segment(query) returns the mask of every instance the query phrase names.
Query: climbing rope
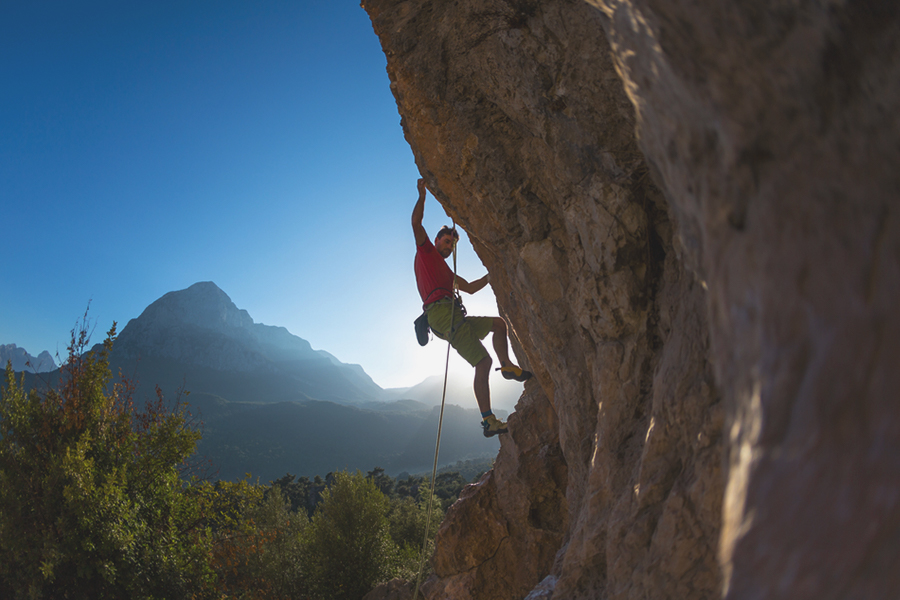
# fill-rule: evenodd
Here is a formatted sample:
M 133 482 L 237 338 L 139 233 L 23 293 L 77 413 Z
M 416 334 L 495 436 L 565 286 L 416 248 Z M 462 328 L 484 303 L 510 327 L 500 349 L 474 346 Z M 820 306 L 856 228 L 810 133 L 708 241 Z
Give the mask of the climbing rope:
M 453 330 L 455 311 L 455 301 L 452 302 L 450 328 L 447 337 L 448 344 L 445 365 L 445 370 L 435 449 L 430 489 L 428 508 L 426 516 L 426 525 L 415 589 L 412 600 L 417 600 L 426 557 L 431 518 L 433 508 L 434 492 L 444 410 L 449 369 L 450 343 Z M 454 220 L 451 234 L 454 238 L 453 249 L 453 280 L 452 293 L 455 295 L 457 270 L 457 248 L 456 229 Z

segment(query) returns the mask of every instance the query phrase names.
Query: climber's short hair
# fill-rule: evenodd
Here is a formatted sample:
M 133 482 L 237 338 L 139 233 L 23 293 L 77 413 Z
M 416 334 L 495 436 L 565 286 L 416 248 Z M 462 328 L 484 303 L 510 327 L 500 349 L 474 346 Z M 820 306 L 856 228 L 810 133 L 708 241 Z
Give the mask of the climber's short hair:
M 459 240 L 459 235 L 455 228 L 450 227 L 445 225 L 441 228 L 436 237 L 436 239 L 440 239 L 443 235 L 453 235 L 454 239 Z

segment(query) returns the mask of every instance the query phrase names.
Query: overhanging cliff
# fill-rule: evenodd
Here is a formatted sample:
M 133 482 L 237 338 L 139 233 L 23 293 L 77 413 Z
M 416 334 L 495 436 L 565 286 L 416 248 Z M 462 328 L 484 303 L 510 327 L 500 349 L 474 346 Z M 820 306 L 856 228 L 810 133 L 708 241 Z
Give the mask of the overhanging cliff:
M 510 322 L 518 356 L 536 373 L 511 420 L 494 471 L 455 505 L 439 535 L 429 598 L 793 598 L 894 597 L 900 589 L 893 567 L 900 559 L 900 370 L 900 230 L 896 207 L 900 187 L 898 11 L 894 3 L 692 2 L 687 0 L 615 2 L 508 0 L 364 1 L 382 43 L 406 137 L 430 189 L 468 234 L 489 272 L 501 308 Z

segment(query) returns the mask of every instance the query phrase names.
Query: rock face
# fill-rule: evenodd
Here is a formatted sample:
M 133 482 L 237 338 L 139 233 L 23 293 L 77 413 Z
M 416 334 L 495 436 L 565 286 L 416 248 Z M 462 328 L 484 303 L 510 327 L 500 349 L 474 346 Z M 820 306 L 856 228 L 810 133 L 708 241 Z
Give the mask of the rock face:
M 892 598 L 900 594 L 900 437 L 900 315 L 900 222 L 896 211 L 900 184 L 900 27 L 896 2 L 763 3 L 664 1 L 486 0 L 427 1 L 365 0 L 365 7 L 381 40 L 406 137 L 430 189 L 468 234 L 489 272 L 501 308 L 511 323 L 517 354 L 536 373 L 510 422 L 494 471 L 455 505 L 439 535 L 428 598 Z
M 428 597 L 471 598 L 524 597 L 553 562 L 555 553 L 562 543 L 567 529 L 566 466 L 562 459 L 555 412 L 540 388 L 535 386 L 527 391 L 518 411 L 509 417 L 510 434 L 502 439 L 500 452 L 494 469 L 485 474 L 478 483 L 467 487 L 460 495 L 461 500 L 451 507 L 436 540 L 436 550 L 432 563 L 439 582 L 431 581 L 425 591 Z

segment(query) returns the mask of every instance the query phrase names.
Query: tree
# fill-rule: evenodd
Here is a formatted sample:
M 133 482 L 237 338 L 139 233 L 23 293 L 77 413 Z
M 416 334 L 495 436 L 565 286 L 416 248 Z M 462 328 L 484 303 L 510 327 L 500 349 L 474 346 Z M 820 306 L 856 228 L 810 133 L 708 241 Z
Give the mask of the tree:
M 419 504 L 409 496 L 391 499 L 387 515 L 389 526 L 389 533 L 397 548 L 396 560 L 392 568 L 392 576 L 398 577 L 409 580 L 414 580 L 417 575 L 423 543 L 425 539 L 425 531 L 427 520 L 427 501 Z M 434 540 L 437 529 L 443 517 L 443 513 L 439 506 L 433 506 L 428 538 L 425 548 L 426 556 L 430 556 L 434 550 Z
M 440 499 L 442 509 L 445 511 L 458 499 L 459 494 L 467 484 L 466 480 L 457 472 L 444 472 L 437 475 L 434 485 L 434 493 L 436 497 Z
M 311 517 L 314 512 L 319 493 L 324 490 L 324 484 L 317 485 L 311 482 L 308 477 L 303 476 L 296 480 L 294 475 L 287 473 L 286 475 L 272 482 L 272 490 L 277 489 L 288 504 L 290 512 L 296 512 L 302 509 L 307 518 Z
M 304 556 L 313 597 L 329 600 L 358 600 L 379 582 L 387 580 L 396 561 L 397 548 L 390 538 L 387 519 L 388 501 L 371 480 L 358 471 L 354 474 L 340 472 L 335 474 L 331 486 L 326 490 L 307 531 Z
M 301 557 L 303 531 L 308 524 L 307 515 L 290 512 L 278 486 L 267 489 L 246 479 L 238 482 L 219 481 L 213 486 L 204 486 L 201 492 L 210 503 L 209 524 L 212 535 L 212 563 L 217 576 L 216 585 L 217 597 L 230 598 L 279 600 L 303 597 L 305 587 Z
M 383 468 L 376 466 L 373 470 L 368 472 L 367 476 L 385 496 L 391 497 L 394 487 L 394 479 L 385 473 Z
M 86 353 L 89 339 L 85 324 L 74 329 L 57 388 L 26 392 L 24 378 L 18 384 L 10 366 L 6 368 L 6 383 L 0 392 L 0 596 L 7 598 L 180 598 L 200 594 L 212 577 L 203 533 L 198 527 L 200 507 L 183 492 L 178 468 L 193 451 L 200 434 L 191 428 L 182 402 L 168 409 L 158 388 L 156 399 L 137 412 L 132 399 L 133 386 L 124 380 L 111 384 L 108 356 L 115 338 L 115 323 L 101 348 Z
M 394 489 L 397 496 L 401 498 L 410 497 L 417 500 L 420 499 L 420 490 L 423 492 L 421 496 L 425 495 L 429 488 L 428 482 L 426 482 L 424 477 L 418 477 L 407 474 L 402 474 L 397 478 Z
M 269 591 L 269 598 L 299 599 L 306 596 L 307 587 L 304 566 L 301 559 L 303 534 L 309 522 L 305 512 L 291 512 L 278 487 L 273 486 L 262 503 L 250 513 L 251 520 L 256 524 L 261 536 L 265 541 L 257 563 L 256 581 L 265 583 Z

